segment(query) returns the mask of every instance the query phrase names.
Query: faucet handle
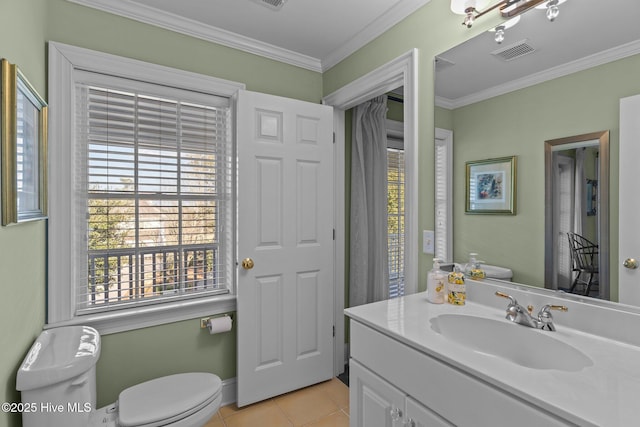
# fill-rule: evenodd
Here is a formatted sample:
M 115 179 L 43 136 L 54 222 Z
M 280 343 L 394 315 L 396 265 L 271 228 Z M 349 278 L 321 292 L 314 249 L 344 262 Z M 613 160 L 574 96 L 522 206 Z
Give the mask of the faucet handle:
M 538 321 L 542 323 L 541 329 L 547 329 L 551 331 L 556 331 L 555 327 L 553 323 L 553 318 L 550 312 L 551 310 L 564 311 L 564 312 L 568 311 L 568 307 L 561 305 L 544 305 L 538 315 Z
M 549 313 L 550 310 L 554 310 L 566 312 L 568 311 L 568 307 L 567 307 L 563 305 L 546 305 L 540 310 L 540 314 L 547 313 Z
M 496 290 L 495 295 L 504 298 L 506 298 L 510 300 L 511 305 L 516 305 L 518 304 L 515 298 L 505 293 L 498 291 L 497 292 Z

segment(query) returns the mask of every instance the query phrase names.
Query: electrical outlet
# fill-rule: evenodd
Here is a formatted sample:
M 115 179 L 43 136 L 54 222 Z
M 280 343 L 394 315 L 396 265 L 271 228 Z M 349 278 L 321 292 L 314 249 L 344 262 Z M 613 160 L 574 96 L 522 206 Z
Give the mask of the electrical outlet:
M 434 231 L 430 230 L 423 230 L 423 253 L 428 254 L 435 254 L 434 243 Z
M 423 252 L 426 254 L 435 254 L 434 243 L 434 231 L 430 230 L 423 230 Z

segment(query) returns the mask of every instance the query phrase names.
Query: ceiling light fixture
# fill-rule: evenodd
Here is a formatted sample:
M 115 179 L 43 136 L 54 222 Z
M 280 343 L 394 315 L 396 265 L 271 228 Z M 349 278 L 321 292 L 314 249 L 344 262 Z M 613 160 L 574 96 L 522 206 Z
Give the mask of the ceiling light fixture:
M 476 19 L 488 13 L 493 10 L 498 9 L 503 18 L 511 18 L 516 17 L 532 8 L 541 6 L 547 8 L 547 17 L 551 22 L 558 16 L 558 5 L 565 0 L 502 0 L 492 6 L 485 9 L 490 0 L 451 0 L 451 10 L 457 14 L 465 15 L 463 25 L 471 28 Z M 499 31 L 498 25 L 494 31 Z M 502 35 L 503 33 L 506 28 L 502 28 Z
M 494 40 L 499 44 L 500 44 L 504 41 L 505 37 L 505 31 L 510 28 L 516 25 L 520 21 L 520 16 L 517 16 L 501 24 L 494 28 L 489 30 L 489 32 L 495 32 Z
M 559 8 L 557 7 L 567 0 L 550 0 L 545 4 L 541 4 L 543 5 L 536 6 L 536 9 L 546 9 L 546 15 L 549 21 L 553 22 L 557 17 L 559 13 Z

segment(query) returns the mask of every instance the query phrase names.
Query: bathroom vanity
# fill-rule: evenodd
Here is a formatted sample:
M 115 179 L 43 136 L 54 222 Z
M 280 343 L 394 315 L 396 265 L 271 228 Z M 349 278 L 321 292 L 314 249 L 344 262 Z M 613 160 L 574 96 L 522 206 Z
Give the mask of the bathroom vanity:
M 477 282 L 469 280 L 467 284 L 468 300 L 465 306 L 429 304 L 424 293 L 351 308 L 344 311 L 350 319 L 350 422 L 353 427 L 400 426 L 493 426 L 604 426 L 609 427 L 639 425 L 637 399 L 640 395 L 640 348 L 633 333 L 619 331 L 631 329 L 640 336 L 640 314 L 575 298 L 566 298 L 547 291 L 490 281 Z M 544 304 L 561 304 L 568 307 L 568 312 L 553 313 L 556 331 L 542 331 L 513 323 L 505 319 L 506 300 L 495 296 L 495 290 L 512 295 L 523 305 L 534 304 L 536 313 Z

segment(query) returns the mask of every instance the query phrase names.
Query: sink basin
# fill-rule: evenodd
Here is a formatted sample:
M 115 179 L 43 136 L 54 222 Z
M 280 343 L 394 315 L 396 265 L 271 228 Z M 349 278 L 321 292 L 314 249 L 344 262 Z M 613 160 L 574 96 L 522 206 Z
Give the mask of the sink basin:
M 444 314 L 431 319 L 431 328 L 447 339 L 467 348 L 477 352 L 505 359 L 517 364 L 528 368 L 546 370 L 579 371 L 593 364 L 592 360 L 586 355 L 574 347 L 551 336 L 556 332 L 543 331 L 512 323 L 507 320 L 501 320 L 468 315 Z

